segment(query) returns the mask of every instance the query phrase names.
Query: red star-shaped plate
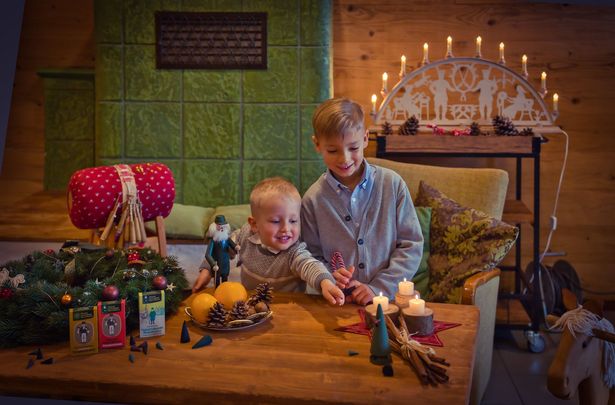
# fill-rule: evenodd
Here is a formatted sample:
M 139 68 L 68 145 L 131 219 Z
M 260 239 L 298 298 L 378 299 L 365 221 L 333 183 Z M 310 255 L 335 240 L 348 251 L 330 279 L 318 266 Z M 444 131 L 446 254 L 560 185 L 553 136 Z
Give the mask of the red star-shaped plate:
M 444 346 L 437 334 L 438 332 L 456 327 L 462 325 L 459 323 L 454 323 L 435 320 L 433 321 L 434 329 L 433 334 L 426 336 L 412 336 L 412 339 L 422 344 L 439 347 L 443 347 Z M 370 331 L 367 327 L 365 320 L 365 310 L 361 307 L 358 311 L 361 321 L 357 323 L 337 328 L 334 330 L 339 331 L 346 332 L 370 336 Z

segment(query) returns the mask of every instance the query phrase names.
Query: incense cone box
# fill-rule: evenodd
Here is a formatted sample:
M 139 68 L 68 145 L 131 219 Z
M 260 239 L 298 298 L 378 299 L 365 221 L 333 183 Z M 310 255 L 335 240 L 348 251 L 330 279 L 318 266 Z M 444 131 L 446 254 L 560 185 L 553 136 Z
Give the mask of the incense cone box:
M 366 318 L 366 322 L 368 329 L 374 328 L 376 320 L 377 306 L 373 304 L 370 304 L 365 307 Z M 390 302 L 388 308 L 385 312 L 384 310 L 384 315 L 388 315 L 393 321 L 399 327 L 399 318 L 400 308 L 396 305 Z
M 412 334 L 416 333 L 419 336 L 425 336 L 433 334 L 433 310 L 429 308 L 425 308 L 423 314 L 416 314 L 411 311 L 410 312 L 410 308 L 403 308 L 402 311 L 402 316 L 403 316 L 409 331 Z

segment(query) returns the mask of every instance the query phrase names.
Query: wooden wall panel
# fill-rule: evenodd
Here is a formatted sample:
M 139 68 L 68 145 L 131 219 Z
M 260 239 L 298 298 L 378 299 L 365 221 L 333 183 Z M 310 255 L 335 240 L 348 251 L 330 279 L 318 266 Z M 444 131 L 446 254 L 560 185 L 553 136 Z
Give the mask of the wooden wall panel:
M 369 111 L 371 94 L 379 93 L 382 72 L 388 71 L 390 87 L 397 78 L 400 55 L 406 54 L 408 68 L 415 68 L 422 57 L 422 43 L 429 42 L 430 60 L 440 59 L 445 55 L 447 35 L 453 36 L 453 51 L 456 56 L 473 56 L 476 36 L 481 35 L 483 42 L 483 56 L 488 59 L 497 59 L 499 42 L 505 42 L 507 65 L 520 70 L 522 53 L 528 55 L 528 69 L 537 86 L 541 70 L 548 73 L 548 89 L 560 93 L 560 118 L 557 122 L 570 134 L 570 151 L 557 213 L 558 227 L 553 236 L 551 247 L 552 251 L 565 251 L 587 289 L 614 292 L 602 298 L 615 299 L 615 280 L 612 256 L 615 246 L 615 165 L 615 136 L 612 132 L 612 108 L 615 104 L 615 6 L 594 6 L 543 4 L 513 1 L 474 0 L 454 1 L 450 0 L 412 1 L 336 0 L 334 10 L 334 95 L 354 98 Z M 564 141 L 561 137 L 551 136 L 550 143 L 544 144 L 541 165 L 541 205 L 542 247 L 546 241 L 548 221 L 553 209 L 556 186 L 562 164 Z M 531 174 L 534 166 L 529 162 L 524 164 L 523 199 L 531 207 L 533 199 Z M 513 159 L 480 159 L 481 164 L 514 170 Z M 530 260 L 530 229 L 524 226 L 524 265 Z M 460 159 L 445 161 L 438 159 L 427 163 L 477 166 L 476 162 Z M 551 264 L 556 258 L 547 258 Z M 511 185 L 515 174 L 511 173 Z

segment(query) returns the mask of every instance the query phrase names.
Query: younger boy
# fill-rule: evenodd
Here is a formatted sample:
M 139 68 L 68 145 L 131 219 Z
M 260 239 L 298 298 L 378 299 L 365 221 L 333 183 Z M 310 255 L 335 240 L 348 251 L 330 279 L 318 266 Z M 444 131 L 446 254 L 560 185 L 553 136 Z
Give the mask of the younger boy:
M 335 284 L 335 280 L 325 266 L 307 251 L 305 243 L 298 241 L 301 229 L 300 222 L 301 197 L 294 185 L 279 176 L 263 180 L 255 186 L 250 195 L 251 216 L 239 232 L 236 243 L 239 247 L 239 260 L 241 264 L 241 282 L 248 289 L 255 289 L 260 283 L 267 282 L 277 291 L 305 291 L 306 283 L 317 290 L 321 291 L 326 300 L 333 304 L 344 305 L 344 294 Z M 211 277 L 210 271 L 202 271 L 195 283 L 193 291 L 197 291 L 208 284 Z
M 325 101 L 316 110 L 313 117 L 314 135 L 312 139 L 328 170 L 308 189 L 303 198 L 301 215 L 303 224 L 302 238 L 316 258 L 325 262 L 331 259 L 334 252 L 339 251 L 346 263 L 355 265 L 333 272 L 339 287 L 352 291 L 347 300 L 362 305 L 369 303 L 376 294 L 382 293 L 391 298 L 397 290 L 398 282 L 405 278 L 410 280 L 417 271 L 422 255 L 423 238 L 417 216 L 406 184 L 398 174 L 391 170 L 371 165 L 364 158 L 364 150 L 368 144 L 368 132 L 364 125 L 364 116 L 361 106 L 348 99 L 336 98 Z

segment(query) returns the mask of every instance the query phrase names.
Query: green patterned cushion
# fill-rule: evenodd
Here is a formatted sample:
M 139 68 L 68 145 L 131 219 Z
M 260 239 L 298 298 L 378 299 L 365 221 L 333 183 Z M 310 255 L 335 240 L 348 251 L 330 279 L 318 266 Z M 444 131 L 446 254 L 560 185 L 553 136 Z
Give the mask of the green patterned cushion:
M 491 217 L 480 211 L 460 205 L 436 189 L 421 181 L 417 198 L 415 202 L 416 206 L 427 206 L 432 208 L 432 213 L 430 233 L 430 256 L 428 260 L 429 268 L 431 293 L 428 300 L 437 302 L 460 303 L 464 281 L 473 274 L 493 268 L 500 262 L 512 247 L 518 235 L 518 228 Z
M 428 260 L 430 253 L 430 226 L 432 209 L 429 207 L 416 207 L 416 212 L 421 228 L 424 240 L 423 251 L 423 255 L 417 272 L 412 279 L 415 289 L 421 293 L 421 296 L 429 296 L 429 273 Z

